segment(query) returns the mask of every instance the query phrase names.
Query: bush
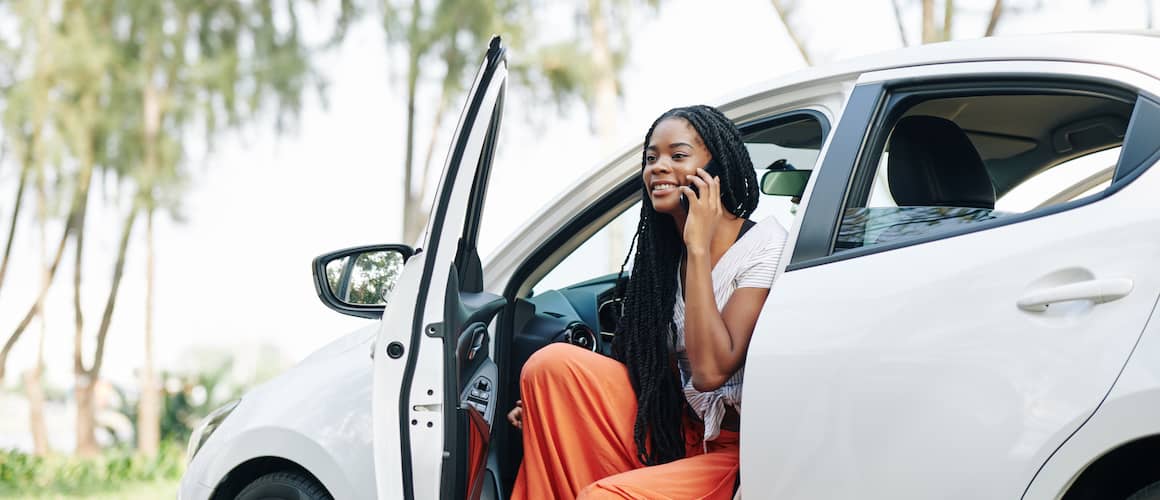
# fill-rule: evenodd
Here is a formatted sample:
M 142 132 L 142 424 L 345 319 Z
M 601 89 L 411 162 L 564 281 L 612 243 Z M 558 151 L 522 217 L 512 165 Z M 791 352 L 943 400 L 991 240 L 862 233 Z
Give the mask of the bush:
M 164 442 L 156 457 L 148 457 L 127 449 L 112 449 L 95 458 L 83 458 L 68 456 L 58 456 L 38 457 L 14 450 L 0 451 L 0 497 L 18 493 L 28 495 L 44 493 L 88 493 L 118 489 L 119 485 L 136 482 L 170 481 L 179 479 L 184 470 L 184 446 L 175 442 Z

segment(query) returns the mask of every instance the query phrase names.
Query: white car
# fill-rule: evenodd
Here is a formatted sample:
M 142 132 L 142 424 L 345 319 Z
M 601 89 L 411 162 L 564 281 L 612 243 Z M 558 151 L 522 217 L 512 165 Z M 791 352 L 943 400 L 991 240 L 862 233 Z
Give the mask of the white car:
M 766 192 L 758 217 L 778 217 L 789 230 L 786 253 L 749 348 L 743 399 L 740 494 L 747 498 L 809 499 L 848 498 L 1051 499 L 1160 498 L 1160 325 L 1153 313 L 1160 295 L 1160 172 L 1151 169 L 1160 157 L 1160 42 L 1155 33 L 1081 33 L 976 40 L 926 46 L 804 70 L 718 104 L 741 128 Z M 520 435 L 503 417 L 518 397 L 518 373 L 529 354 L 549 343 L 563 341 L 603 351 L 614 336 L 616 267 L 605 262 L 612 219 L 635 220 L 641 198 L 639 145 L 597 169 L 545 208 L 482 264 L 476 246 L 508 72 L 498 38 L 488 48 L 458 125 L 420 252 L 399 244 L 344 250 L 315 259 L 315 286 L 328 307 L 378 321 L 323 348 L 294 368 L 209 416 L 190 442 L 191 461 L 181 485 L 181 499 L 232 498 L 506 498 L 522 455 Z

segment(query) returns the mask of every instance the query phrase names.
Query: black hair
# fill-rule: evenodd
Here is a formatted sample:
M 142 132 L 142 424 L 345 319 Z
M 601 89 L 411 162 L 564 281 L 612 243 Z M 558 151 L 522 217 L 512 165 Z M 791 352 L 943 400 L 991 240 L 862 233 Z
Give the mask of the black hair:
M 662 464 L 685 457 L 685 444 L 681 425 L 685 399 L 675 360 L 676 329 L 673 320 L 679 262 L 684 250 L 684 242 L 671 215 L 656 213 L 642 179 L 643 198 L 637 230 L 621 270 L 621 275 L 630 257 L 634 265 L 622 293 L 622 313 L 613 345 L 613 356 L 626 365 L 638 404 L 634 427 L 634 439 L 641 462 L 646 465 Z M 737 217 L 747 218 L 758 205 L 759 193 L 755 171 L 738 129 L 726 116 L 713 107 L 699 105 L 669 110 L 655 120 L 645 136 L 642 164 L 644 169 L 648 145 L 657 123 L 677 117 L 691 125 L 720 167 L 721 196 L 724 208 Z

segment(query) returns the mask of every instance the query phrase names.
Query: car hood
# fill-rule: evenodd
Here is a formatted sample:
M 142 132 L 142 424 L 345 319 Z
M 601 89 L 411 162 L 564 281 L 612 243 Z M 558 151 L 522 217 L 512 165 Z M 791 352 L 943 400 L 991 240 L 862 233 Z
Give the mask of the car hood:
M 365 326 L 344 335 L 312 353 L 303 360 L 299 365 L 304 365 L 309 364 L 336 356 L 350 350 L 361 346 L 365 347 L 373 340 L 378 330 L 380 323 L 379 321 L 374 321 Z

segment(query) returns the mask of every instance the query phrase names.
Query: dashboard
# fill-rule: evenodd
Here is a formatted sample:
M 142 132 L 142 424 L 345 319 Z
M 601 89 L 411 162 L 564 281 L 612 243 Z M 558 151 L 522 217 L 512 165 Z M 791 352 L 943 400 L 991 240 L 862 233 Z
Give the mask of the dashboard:
M 517 299 L 517 316 L 515 342 L 518 350 L 523 351 L 520 347 L 530 348 L 527 354 L 548 343 L 557 342 L 567 342 L 595 352 L 609 354 L 621 308 L 620 301 L 615 298 L 617 274 L 613 273 L 559 289 L 549 291 L 524 299 Z

